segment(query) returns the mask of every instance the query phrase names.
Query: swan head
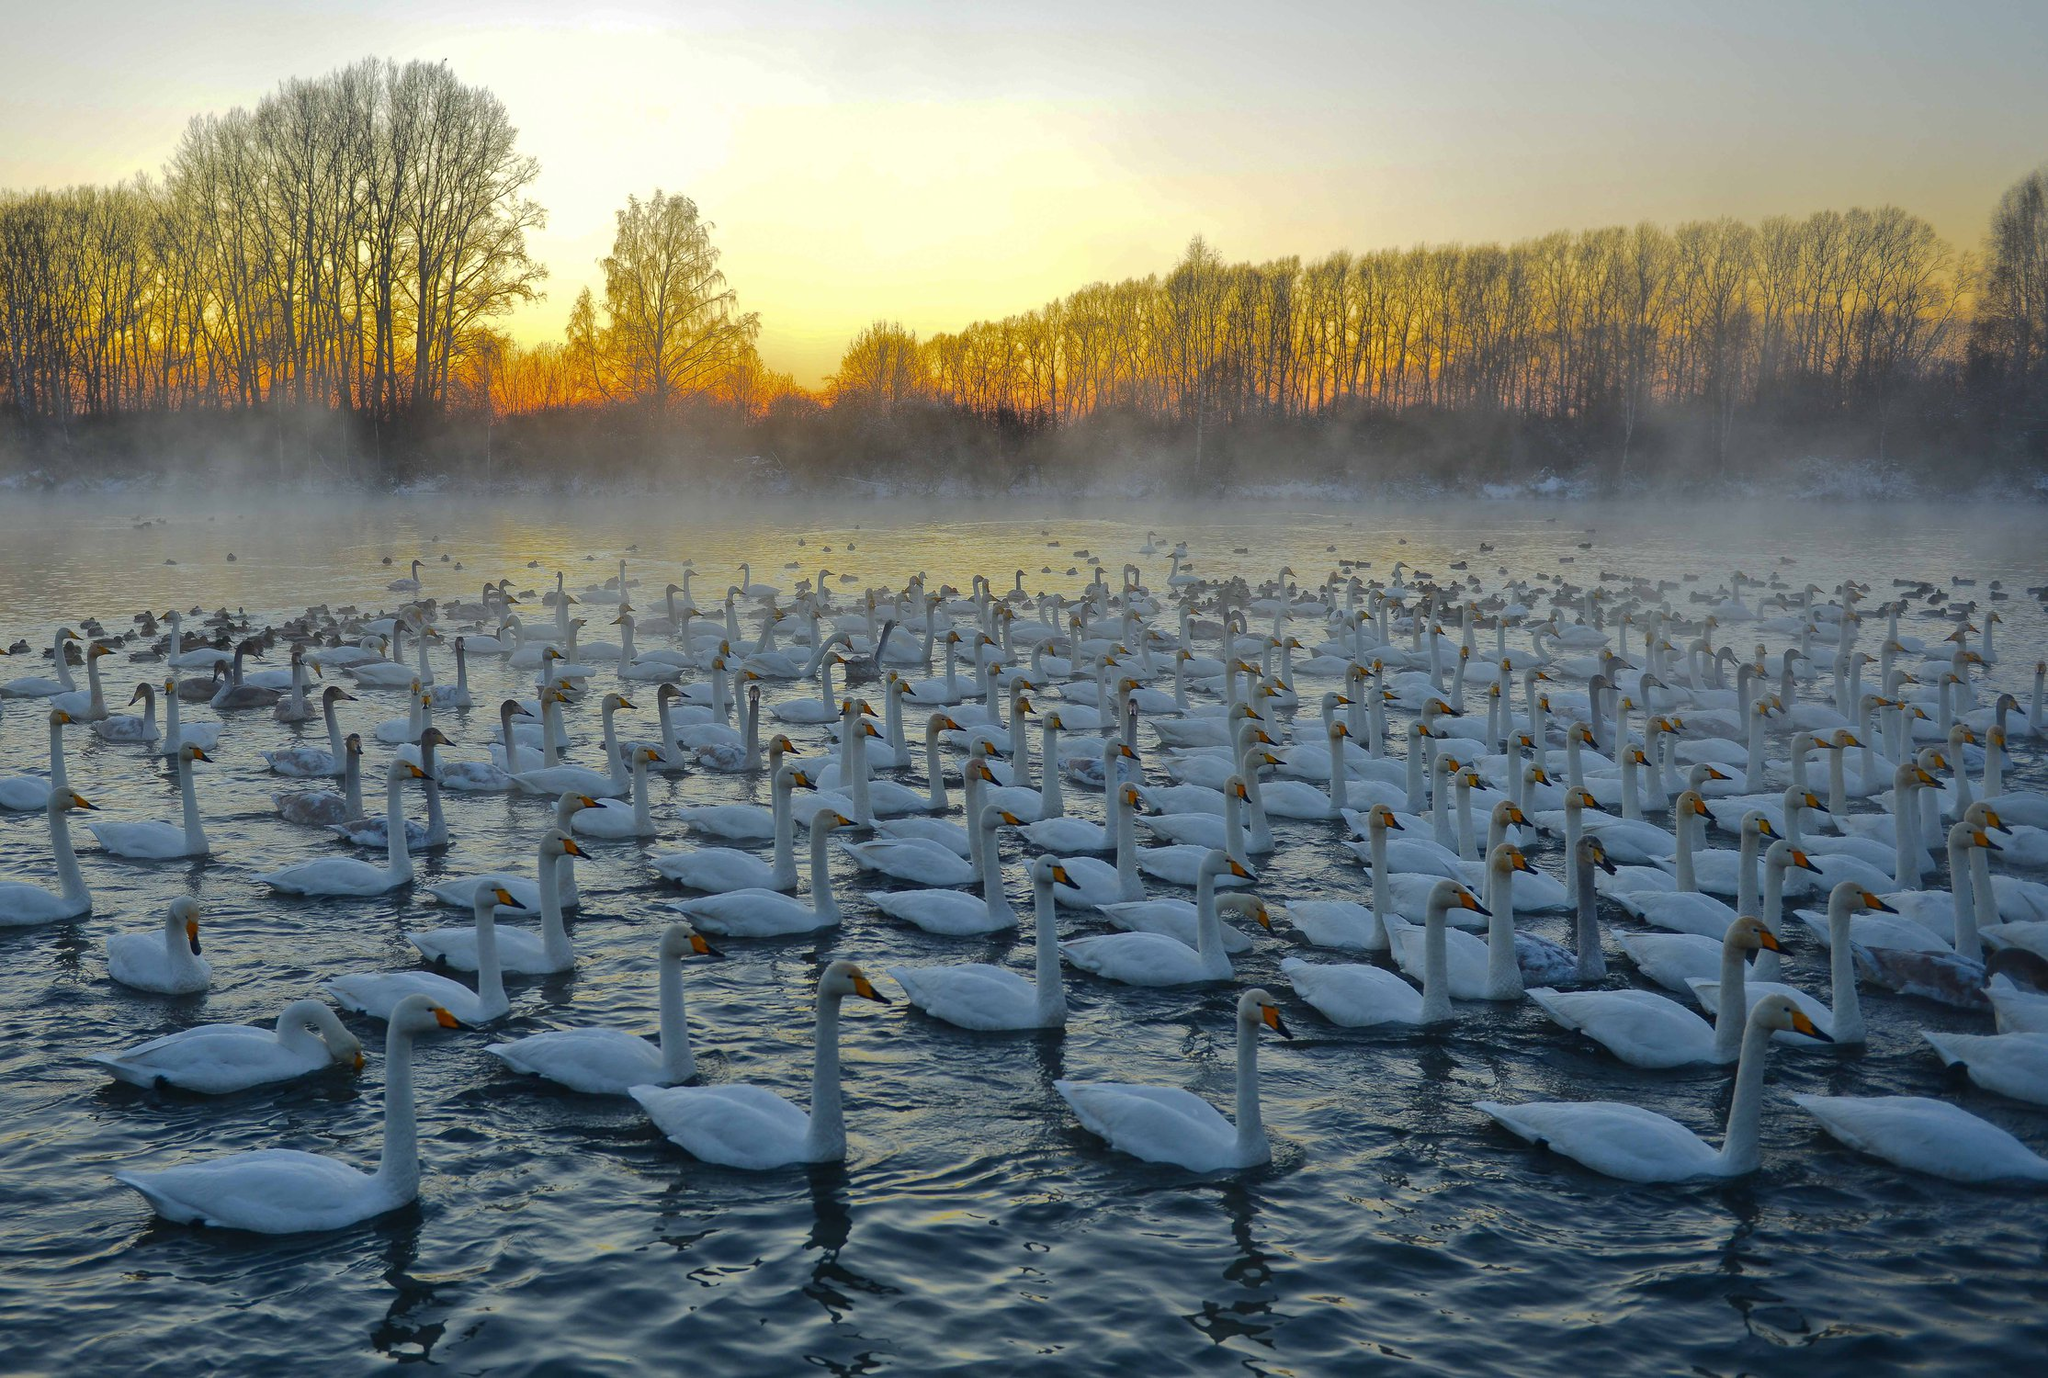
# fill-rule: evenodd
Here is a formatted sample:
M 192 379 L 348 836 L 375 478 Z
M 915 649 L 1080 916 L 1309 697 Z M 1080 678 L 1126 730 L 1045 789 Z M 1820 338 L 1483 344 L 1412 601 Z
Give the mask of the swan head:
M 786 767 L 783 773 L 787 778 L 787 782 L 791 788 L 816 789 L 815 783 L 803 769 L 792 767 Z
M 1461 882 L 1446 879 L 1436 883 L 1432 888 L 1428 904 L 1429 912 L 1442 916 L 1454 908 L 1489 917 L 1491 913 Z
M 1766 864 L 1788 869 L 1800 869 L 1819 875 L 1822 871 L 1811 859 L 1804 850 L 1793 847 L 1788 841 L 1780 840 L 1773 843 L 1766 855 Z
M 828 831 L 835 828 L 855 826 L 854 820 L 835 810 L 822 810 L 813 816 L 810 826 L 814 833 Z
M 1070 878 L 1064 866 L 1055 858 L 1049 855 L 1041 855 L 1033 861 L 1030 873 L 1034 884 L 1049 887 L 1054 884 L 1071 884 Z
M 819 979 L 819 992 L 821 996 L 836 999 L 855 996 L 885 1004 L 892 1003 L 875 988 L 859 965 L 842 959 L 829 964 Z
M 1239 1023 L 1254 1028 L 1263 1025 L 1288 1040 L 1292 1038 L 1274 998 L 1264 988 L 1254 988 L 1243 993 L 1239 999 L 1237 1009 Z
M 344 751 L 346 756 L 355 757 L 360 757 L 362 753 L 362 743 L 360 734 L 350 733 L 344 741 Z
M 182 763 L 188 765 L 196 761 L 205 761 L 210 763 L 211 759 L 201 747 L 191 744 L 187 744 L 181 747 L 179 759 Z
M 1213 877 L 1230 876 L 1242 879 L 1257 879 L 1255 873 L 1220 849 L 1211 849 L 1203 860 L 1200 869 L 1203 874 Z
M 1597 837 L 1584 835 L 1579 842 L 1577 850 L 1577 858 L 1581 863 L 1596 866 L 1611 875 L 1616 874 L 1617 869 Z
M 411 1035 L 435 1032 L 440 1029 L 458 1029 L 463 1027 L 453 1014 L 424 994 L 413 994 L 405 997 L 395 1005 L 388 1020 L 392 1029 Z
M 97 807 L 81 795 L 72 790 L 53 790 L 50 796 L 48 806 L 51 812 L 86 811 L 97 811 Z
M 677 960 L 690 955 L 720 958 L 724 955 L 712 947 L 705 938 L 686 921 L 678 921 L 668 924 L 664 930 L 659 948 L 660 957 L 667 960 Z
M 1896 908 L 1868 889 L 1854 882 L 1844 881 L 1835 886 L 1836 893 L 1843 893 L 1845 902 L 1852 905 L 1851 913 L 1859 910 L 1894 914 L 1898 912 Z
M 546 856 L 587 858 L 587 854 L 571 836 L 559 829 L 551 829 L 543 835 L 540 845 L 541 853 Z M 518 907 L 515 900 L 512 907 Z
M 1507 843 L 1503 843 L 1492 849 L 1488 859 L 1489 869 L 1504 873 L 1512 873 L 1516 872 L 1533 873 L 1535 869 L 1521 850 Z
M 202 950 L 199 935 L 199 920 L 203 910 L 198 900 L 189 896 L 181 896 L 172 901 L 167 912 L 166 925 L 174 931 L 180 928 L 192 954 L 199 955 Z
M 327 706 L 342 701 L 354 701 L 357 697 L 338 685 L 330 685 L 323 692 L 323 699 Z
M 1724 945 L 1745 951 L 1768 950 L 1782 953 L 1783 947 L 1779 940 L 1759 918 L 1752 916 L 1740 917 L 1730 925 L 1724 937 Z
M 1823 1042 L 1834 1042 L 1833 1038 L 1818 1028 L 1810 1018 L 1786 995 L 1774 994 L 1765 997 L 1751 1008 L 1747 1023 L 1750 1028 L 1760 1027 L 1771 1030 L 1796 1032 Z

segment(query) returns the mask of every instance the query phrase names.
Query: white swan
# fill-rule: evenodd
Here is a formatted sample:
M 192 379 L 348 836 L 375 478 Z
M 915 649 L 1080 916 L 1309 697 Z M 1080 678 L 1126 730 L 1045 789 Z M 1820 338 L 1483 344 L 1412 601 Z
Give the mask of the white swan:
M 1791 1098 L 1833 1137 L 1856 1150 L 1913 1171 L 1968 1183 L 2015 1181 L 2048 1182 L 2048 1160 L 2032 1152 L 2014 1136 L 1948 1102 L 1913 1096 L 1852 1097 L 1795 1095 Z
M 54 636 L 52 650 L 52 663 L 57 672 L 56 677 L 38 676 L 21 677 L 0 684 L 0 697 L 19 698 L 44 698 L 75 691 L 75 683 L 71 677 L 66 654 L 66 643 L 80 639 L 76 632 L 68 628 L 62 628 Z
M 1732 1063 L 1739 1054 L 1741 1023 L 1730 1019 L 1714 1026 L 1677 1001 L 1653 992 L 1636 989 L 1561 992 L 1545 988 L 1532 988 L 1528 995 L 1559 1025 L 1586 1035 L 1632 1066 L 1660 1069 L 1705 1062 Z M 1763 949 L 1780 950 L 1777 941 L 1756 917 L 1746 915 L 1729 925 L 1721 944 L 1721 986 L 1731 989 L 1744 983 L 1747 954 Z
M 401 785 L 406 778 L 424 779 L 424 771 L 404 761 L 392 761 L 386 772 L 387 865 L 381 867 L 350 857 L 329 857 L 258 875 L 256 879 L 280 891 L 293 894 L 364 897 L 382 894 L 411 882 L 414 875 L 401 808 Z
M 479 1025 L 493 1021 L 510 1011 L 496 950 L 494 918 L 496 906 L 512 907 L 512 896 L 500 886 L 478 885 L 473 910 L 475 916 L 478 984 L 475 990 L 438 973 L 419 971 L 352 973 L 333 978 L 322 985 L 344 1008 L 388 1020 L 407 998 L 422 995 L 456 1014 L 463 1023 Z
M 651 1045 L 644 1037 L 612 1028 L 588 1027 L 553 1030 L 486 1047 L 486 1051 L 514 1070 L 550 1080 L 589 1095 L 626 1095 L 635 1086 L 668 1086 L 687 1081 L 697 1073 L 684 1007 L 682 964 L 685 955 L 714 956 L 718 955 L 688 923 L 676 920 L 665 927 L 658 947 L 659 1043 Z
M 1224 950 L 1215 894 L 1216 880 L 1224 874 L 1250 881 L 1253 873 L 1221 850 L 1210 850 L 1197 871 L 1197 947 L 1193 949 L 1173 937 L 1151 932 L 1120 932 L 1072 940 L 1061 944 L 1065 957 L 1079 968 L 1106 979 L 1143 986 L 1168 986 L 1230 979 L 1232 969 L 1229 954 Z
M 831 884 L 828 846 L 833 829 L 852 825 L 852 820 L 829 808 L 812 817 L 810 851 L 810 904 L 769 889 L 743 889 L 677 901 L 668 906 L 689 918 L 698 928 L 721 935 L 743 937 L 769 937 L 809 932 L 839 924 L 841 916 Z
M 997 829 L 1003 825 L 1020 826 L 1022 821 L 1008 811 L 991 806 L 980 810 L 976 830 L 976 845 L 972 868 L 982 883 L 982 895 L 977 897 L 956 889 L 940 887 L 868 892 L 866 897 L 882 912 L 930 932 L 948 936 L 975 936 L 1014 928 L 1017 920 L 1003 893 L 1001 868 L 996 839 Z M 952 861 L 952 853 L 925 844 Z M 911 843 L 899 843 L 899 847 L 913 847 Z
M 1063 867 L 1051 856 L 1039 856 L 1030 867 L 1034 906 L 1035 979 L 1028 979 L 1007 968 L 979 962 L 919 967 L 892 966 L 885 970 L 904 990 L 909 1003 L 936 1018 L 963 1028 L 988 1032 L 1061 1027 L 1067 1020 L 1061 971 L 1053 886 L 1068 880 Z
M 1483 911 L 1460 883 L 1443 879 L 1434 886 L 1425 910 L 1423 973 L 1423 989 L 1419 991 L 1391 971 L 1367 964 L 1311 964 L 1296 958 L 1283 959 L 1281 968 L 1298 994 L 1336 1024 L 1357 1028 L 1386 1023 L 1414 1025 L 1448 1022 L 1453 1016 L 1449 987 L 1446 930 L 1449 911 L 1454 907 Z
M 114 934 L 106 939 L 109 976 L 120 984 L 164 994 L 184 995 L 204 991 L 210 983 L 210 965 L 200 956 L 199 921 L 202 910 L 198 901 L 186 895 L 171 901 L 159 932 Z
M 818 981 L 811 1108 L 808 1114 L 767 1088 L 743 1082 L 703 1087 L 634 1086 L 629 1092 L 664 1134 L 695 1157 L 719 1165 L 750 1170 L 769 1170 L 798 1163 L 841 1161 L 845 1157 L 846 1143 L 841 1090 L 838 1027 L 841 1001 L 849 995 L 889 1004 L 856 964 L 842 960 L 831 962 Z
M 157 723 L 156 688 L 145 680 L 137 685 L 129 703 L 143 702 L 145 706 L 143 714 L 124 714 L 110 716 L 91 723 L 92 730 L 101 740 L 117 744 L 144 744 L 156 741 L 160 735 Z
M 92 913 L 92 899 L 84 881 L 70 837 L 67 814 L 74 810 L 93 810 L 95 806 L 69 788 L 53 787 L 45 808 L 60 889 L 55 893 L 25 882 L 0 882 L 0 928 L 32 925 L 81 917 Z
M 296 1079 L 339 1065 L 357 1071 L 364 1065 L 361 1045 L 323 1001 L 303 998 L 286 1006 L 272 1028 L 238 1024 L 211 1024 L 182 1029 L 116 1053 L 91 1055 L 91 1060 L 107 1068 L 118 1080 L 142 1087 L 172 1086 L 203 1094 L 225 1094 Z
M 1474 1106 L 1520 1138 L 1546 1147 L 1604 1175 L 1642 1183 L 1676 1182 L 1704 1177 L 1734 1177 L 1754 1172 L 1761 1164 L 1759 1132 L 1768 1041 L 1773 1031 L 1790 1030 L 1825 1040 L 1826 1036 L 1787 998 L 1773 995 L 1752 1006 L 1745 1024 L 1723 1145 L 1717 1150 L 1675 1120 L 1628 1103 L 1596 1101 L 1507 1104 L 1480 1100 Z
M 269 1234 L 287 1234 L 341 1229 L 401 1207 L 417 1197 L 419 1178 L 411 1071 L 413 1040 L 420 1034 L 458 1025 L 454 1015 L 423 997 L 413 997 L 394 1010 L 387 1036 L 384 1141 L 379 1167 L 374 1174 L 364 1173 L 324 1156 L 275 1148 L 241 1153 L 158 1171 L 115 1173 L 115 1179 L 139 1192 L 164 1219 Z
M 461 909 L 472 904 L 477 885 L 487 882 L 512 892 L 519 909 L 537 913 L 540 909 L 539 880 L 503 870 L 450 878 L 430 885 L 429 892 L 437 903 Z M 566 835 L 576 811 L 596 805 L 590 796 L 566 792 L 557 801 L 552 814 L 551 828 Z M 565 865 L 557 869 L 557 893 L 562 910 L 581 907 L 574 867 Z M 568 854 L 582 857 L 582 851 L 576 850 Z
M 795 889 L 798 879 L 793 850 L 794 822 L 790 799 L 794 788 L 813 788 L 806 773 L 793 765 L 778 768 L 773 781 L 771 814 L 774 836 L 772 862 L 735 848 L 702 848 L 654 856 L 649 863 L 659 874 L 689 889 L 712 894 L 750 888 L 788 891 Z
M 532 888 L 541 921 L 538 935 L 515 929 L 493 928 L 500 971 L 521 975 L 547 975 L 575 969 L 575 952 L 563 920 L 559 872 L 573 858 L 587 856 L 574 840 L 558 829 L 549 829 L 538 843 L 537 881 Z M 473 926 L 440 928 L 407 934 L 408 940 L 429 960 L 462 971 L 478 971 L 480 960 L 481 930 Z M 509 910 L 522 911 L 526 901 L 508 885 L 486 878 L 493 891 L 514 895 Z
M 330 685 L 322 693 L 322 712 L 328 740 L 328 748 L 298 746 L 261 753 L 271 772 L 293 778 L 314 778 L 338 776 L 345 772 L 345 741 L 338 722 L 336 706 L 340 701 L 354 701 L 356 697 L 340 687 Z M 167 689 L 167 704 L 177 699 L 175 692 Z
M 1056 1081 L 1054 1085 L 1083 1127 L 1120 1151 L 1149 1162 L 1173 1164 L 1196 1172 L 1235 1170 L 1268 1162 L 1272 1154 L 1261 1116 L 1257 1063 L 1258 1030 L 1264 1025 L 1285 1038 L 1292 1038 L 1272 997 L 1263 988 L 1243 992 L 1236 1004 L 1237 1045 L 1236 1114 L 1234 1125 L 1205 1100 L 1181 1088 L 1109 1082 Z
M 1169 936 L 1191 948 L 1199 947 L 1199 906 L 1191 901 L 1172 897 L 1120 902 L 1097 906 L 1098 912 L 1113 926 L 1126 932 L 1150 932 Z M 1272 931 L 1272 916 L 1263 899 L 1241 892 L 1216 896 L 1219 919 L 1225 909 Z M 1254 941 L 1231 923 L 1218 923 L 1225 953 L 1235 955 L 1252 950 Z
M 60 710 L 52 710 L 48 715 L 48 772 L 46 777 L 29 775 L 0 779 L 0 809 L 17 812 L 41 811 L 47 807 L 53 788 L 68 788 L 62 729 L 73 720 Z
M 1889 905 L 1853 881 L 1841 881 L 1831 890 L 1827 916 L 1833 941 L 1830 949 L 1831 1003 L 1826 1005 L 1794 987 L 1770 980 L 1747 981 L 1744 993 L 1751 1005 L 1771 995 L 1782 995 L 1794 1001 L 1808 1018 L 1825 1032 L 1827 1042 L 1849 1045 L 1864 1043 L 1865 1023 L 1861 1012 L 1853 943 L 1849 936 L 1852 916 L 1864 908 L 1893 913 Z M 1720 981 L 1694 980 L 1688 983 L 1701 1006 L 1719 1016 L 1722 992 Z M 1784 1042 L 1799 1041 L 1786 1034 Z
M 212 759 L 197 746 L 187 745 L 179 753 L 176 770 L 182 805 L 182 821 L 178 824 L 156 821 L 131 822 L 101 821 L 88 826 L 104 850 L 115 855 L 135 859 L 158 860 L 209 856 L 210 850 L 197 803 L 192 763 Z
M 640 747 L 631 751 L 632 763 L 630 803 L 614 799 L 598 799 L 596 807 L 579 810 L 572 816 L 571 825 L 575 832 L 602 839 L 627 840 L 654 837 L 656 829 L 652 816 L 648 790 L 648 772 L 650 764 L 662 761 L 661 753 L 652 747 Z

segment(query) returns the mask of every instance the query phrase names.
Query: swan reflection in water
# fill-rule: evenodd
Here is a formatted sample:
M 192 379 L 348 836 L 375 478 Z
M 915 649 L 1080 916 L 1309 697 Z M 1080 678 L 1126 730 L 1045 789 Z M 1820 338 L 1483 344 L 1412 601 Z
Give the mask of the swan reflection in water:
M 1199 1310 L 1184 1317 L 1189 1323 L 1215 1343 L 1222 1345 L 1236 1339 L 1249 1340 L 1270 1348 L 1269 1334 L 1291 1318 L 1275 1309 L 1274 1272 L 1270 1262 L 1273 1257 L 1255 1241 L 1253 1229 L 1257 1214 L 1256 1201 L 1244 1181 L 1233 1180 L 1220 1185 L 1219 1201 L 1227 1215 L 1236 1255 L 1222 1271 L 1222 1279 L 1241 1290 L 1218 1299 L 1204 1299 Z

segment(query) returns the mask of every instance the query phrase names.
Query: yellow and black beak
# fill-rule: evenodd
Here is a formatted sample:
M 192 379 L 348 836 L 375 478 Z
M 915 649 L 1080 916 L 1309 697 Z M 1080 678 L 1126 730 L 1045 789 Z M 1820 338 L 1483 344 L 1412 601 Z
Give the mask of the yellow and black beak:
M 852 980 L 855 993 L 864 998 L 881 1003 L 891 1003 L 888 998 L 880 993 L 864 974 L 855 973 Z
M 1072 885 L 1071 879 L 1064 866 L 1055 864 L 1051 871 L 1052 878 L 1056 883 Z
M 1795 1007 L 1791 1012 L 1792 1030 L 1823 1042 L 1834 1042 L 1831 1035 L 1819 1029 L 1810 1017 Z
M 693 932 L 690 936 L 690 944 L 692 952 L 698 955 L 715 958 L 722 958 L 723 954 L 711 946 L 701 934 Z
M 1270 1004 L 1265 1004 L 1260 1007 L 1262 1022 L 1282 1037 L 1291 1040 L 1292 1036 L 1285 1024 L 1277 1007 Z
M 1759 926 L 1757 938 L 1758 943 L 1761 948 L 1781 953 L 1784 949 L 1780 941 L 1769 929 Z
M 1866 908 L 1876 912 L 1897 914 L 1896 908 L 1877 895 L 1866 891 L 1862 896 L 1862 900 Z
M 195 955 L 200 954 L 202 950 L 199 935 L 199 925 L 196 919 L 188 919 L 185 926 L 186 934 L 191 952 Z
M 462 1027 L 460 1021 L 445 1008 L 440 1006 L 435 1006 L 432 1011 L 440 1028 L 457 1029 Z
M 1492 912 L 1484 906 L 1473 896 L 1469 892 L 1461 890 L 1458 894 L 1459 906 L 1463 909 L 1490 917 Z
M 571 856 L 587 858 L 588 854 L 574 839 L 566 839 L 563 845 L 564 853 Z
M 1229 874 L 1239 878 L 1254 879 L 1255 875 L 1241 863 L 1231 858 L 1228 863 Z
M 1807 854 L 1799 850 L 1793 852 L 1794 863 L 1798 868 L 1817 874 L 1822 873 L 1820 868 L 1811 861 Z

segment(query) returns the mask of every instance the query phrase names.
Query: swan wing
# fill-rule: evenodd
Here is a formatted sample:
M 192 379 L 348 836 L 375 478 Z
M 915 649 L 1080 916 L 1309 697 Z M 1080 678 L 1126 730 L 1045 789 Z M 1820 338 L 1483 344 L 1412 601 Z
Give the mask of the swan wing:
M 969 1029 L 996 1031 L 1039 1027 L 1036 985 L 1011 970 L 983 963 L 965 963 L 949 966 L 885 968 L 904 990 L 910 1002 L 935 1018 Z
M 779 892 L 762 889 L 746 889 L 676 901 L 670 906 L 707 931 L 732 936 L 765 936 L 812 931 L 835 922 L 804 903 Z
M 1135 985 L 1162 986 L 1193 983 L 1213 979 L 1196 950 L 1171 937 L 1149 932 L 1107 934 L 1061 942 L 1061 951 L 1073 965 L 1104 978 Z
M 325 1052 L 301 1056 L 280 1043 L 271 1030 L 243 1025 L 210 1025 L 183 1030 L 142 1043 L 118 1053 L 95 1055 L 92 1060 L 109 1069 L 118 1079 L 146 1087 L 165 1082 L 189 1090 L 209 1094 L 222 1094 L 305 1075 L 330 1064 Z
M 1382 1023 L 1416 1024 L 1422 1022 L 1422 994 L 1389 970 L 1362 964 L 1315 964 L 1288 957 L 1280 966 L 1295 991 L 1334 1023 L 1356 1028 Z
M 376 1179 L 327 1157 L 291 1150 L 271 1149 L 238 1154 L 159 1171 L 115 1173 L 115 1179 L 139 1192 L 165 1219 L 270 1234 L 295 1233 L 338 1229 L 401 1205 Z
M 1719 1174 L 1720 1155 L 1696 1135 L 1673 1120 L 1640 1107 L 1617 1102 L 1545 1102 L 1511 1105 L 1481 1100 L 1474 1106 L 1517 1136 L 1570 1158 L 1604 1175 L 1639 1182 L 1666 1182 Z
M 745 1083 L 708 1087 L 679 1087 L 635 1086 L 629 1091 L 665 1135 L 696 1157 L 711 1163 L 737 1168 L 763 1170 L 804 1161 L 809 1117 L 786 1099 L 765 1088 Z
M 1526 993 L 1558 1024 L 1586 1035 L 1632 1066 L 1662 1068 L 1715 1060 L 1713 1028 L 1706 1020 L 1667 997 L 1640 990 L 1565 992 L 1535 986 Z
M 587 1094 L 625 1095 L 635 1086 L 665 1084 L 661 1051 L 646 1039 L 618 1030 L 603 1028 L 579 1028 L 544 1032 L 510 1042 L 489 1045 L 486 1051 L 517 1071 L 541 1077 Z
M 1793 1095 L 1795 1103 L 1819 1120 L 1828 1133 L 1849 1147 L 1908 1169 L 1958 1181 L 1985 1182 L 2018 1179 L 2048 1181 L 2048 1161 L 2033 1153 L 2013 1135 L 1945 1101 L 1910 1096 L 1848 1097 Z
M 964 936 L 1004 930 L 1016 926 L 1015 915 L 1006 908 L 993 917 L 985 901 L 964 891 L 935 889 L 918 889 L 889 892 L 868 892 L 866 896 L 881 911 L 930 932 L 953 936 Z
M 1203 1172 L 1236 1165 L 1236 1130 L 1210 1103 L 1181 1088 L 1117 1083 L 1097 1083 L 1060 1080 L 1053 1084 L 1084 1127 L 1121 1151 L 1150 1162 L 1168 1163 Z

